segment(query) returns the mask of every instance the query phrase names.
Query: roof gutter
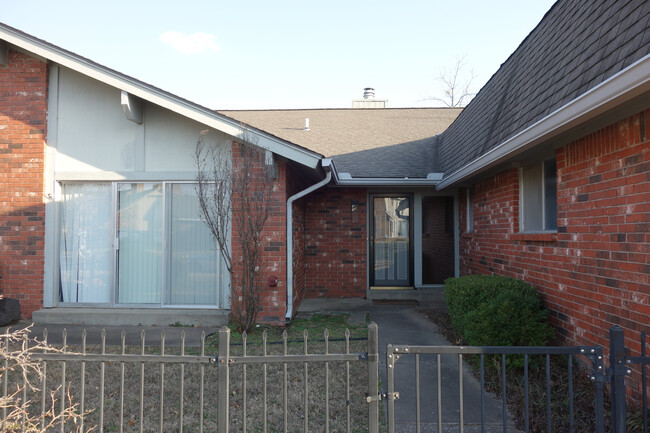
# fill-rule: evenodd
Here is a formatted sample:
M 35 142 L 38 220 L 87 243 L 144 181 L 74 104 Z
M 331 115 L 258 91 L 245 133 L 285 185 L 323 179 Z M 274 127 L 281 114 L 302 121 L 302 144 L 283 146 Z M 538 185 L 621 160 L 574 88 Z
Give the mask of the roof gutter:
M 343 186 L 356 186 L 358 187 L 365 186 L 436 186 L 443 178 L 443 173 L 429 173 L 426 178 L 411 178 L 407 177 L 397 178 L 381 177 L 383 178 L 359 177 L 352 177 L 350 173 L 343 172 L 339 173 L 332 160 L 330 170 L 331 168 L 336 185 Z
M 452 186 L 499 164 L 516 155 L 557 136 L 597 116 L 650 90 L 650 54 L 630 66 L 522 131 L 475 160 L 467 164 L 436 185 L 438 190 Z
M 351 178 L 349 179 L 340 179 L 336 180 L 336 184 L 340 186 L 436 186 L 441 180 L 431 180 L 423 178 Z
M 288 324 L 293 316 L 293 232 L 292 209 L 293 202 L 328 184 L 332 178 L 332 163 L 331 159 L 322 159 L 321 163 L 326 172 L 325 178 L 317 183 L 293 195 L 287 200 L 286 209 L 286 231 L 287 235 L 286 248 L 286 255 L 287 271 L 286 279 L 287 301 L 285 319 Z

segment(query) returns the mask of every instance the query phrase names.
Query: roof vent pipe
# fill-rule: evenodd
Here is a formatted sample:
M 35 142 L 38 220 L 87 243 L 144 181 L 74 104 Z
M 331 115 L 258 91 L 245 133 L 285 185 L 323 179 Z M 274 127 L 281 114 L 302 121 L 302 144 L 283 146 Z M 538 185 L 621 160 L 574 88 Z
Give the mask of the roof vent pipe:
M 365 99 L 374 99 L 375 97 L 375 90 L 374 88 L 366 87 L 368 88 L 364 88 L 364 92 L 363 97 Z

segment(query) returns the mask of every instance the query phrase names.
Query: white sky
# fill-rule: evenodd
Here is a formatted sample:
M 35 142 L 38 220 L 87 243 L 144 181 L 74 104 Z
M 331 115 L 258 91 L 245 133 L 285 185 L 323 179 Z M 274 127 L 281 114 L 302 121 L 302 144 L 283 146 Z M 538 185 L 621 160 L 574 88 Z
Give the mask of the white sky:
M 442 68 L 453 66 L 456 58 L 464 56 L 468 71 L 474 70 L 474 91 L 483 85 L 536 25 L 555 1 L 551 0 L 402 0 L 339 0 L 315 1 L 223 0 L 143 1 L 0 0 L 0 21 L 111 68 L 213 109 L 325 108 L 350 107 L 352 99 L 361 98 L 364 87 L 375 87 L 377 98 L 388 99 L 389 107 L 440 106 L 435 102 L 422 100 L 442 95 L 443 90 L 436 78 Z

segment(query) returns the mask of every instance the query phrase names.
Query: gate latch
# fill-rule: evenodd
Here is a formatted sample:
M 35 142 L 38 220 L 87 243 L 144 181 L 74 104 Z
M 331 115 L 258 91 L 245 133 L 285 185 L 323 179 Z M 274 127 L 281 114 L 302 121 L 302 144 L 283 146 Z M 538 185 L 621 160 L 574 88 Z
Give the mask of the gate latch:
M 378 395 L 372 396 L 367 395 L 366 398 L 367 403 L 376 402 L 374 401 L 391 400 L 398 400 L 399 398 L 399 392 L 394 392 L 392 393 L 379 393 Z

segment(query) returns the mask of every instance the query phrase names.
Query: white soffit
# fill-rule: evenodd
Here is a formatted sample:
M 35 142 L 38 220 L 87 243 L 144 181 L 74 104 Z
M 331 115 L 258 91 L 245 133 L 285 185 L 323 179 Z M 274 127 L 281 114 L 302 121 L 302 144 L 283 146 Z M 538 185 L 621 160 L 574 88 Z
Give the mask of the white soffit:
M 473 161 L 467 164 L 452 174 L 437 185 L 438 190 L 451 186 L 485 170 L 504 162 L 512 156 L 532 148 L 577 126 L 643 94 L 650 91 L 650 54 L 630 66 L 527 128 Z
M 252 128 L 247 130 L 238 122 L 199 105 L 163 91 L 155 87 L 102 66 L 80 56 L 19 31 L 0 23 L 0 38 L 15 46 L 116 88 L 155 104 L 236 138 L 242 138 L 247 132 L 257 139 L 257 145 L 272 152 L 311 168 L 316 168 L 322 156 L 303 148 L 279 139 L 271 135 Z

